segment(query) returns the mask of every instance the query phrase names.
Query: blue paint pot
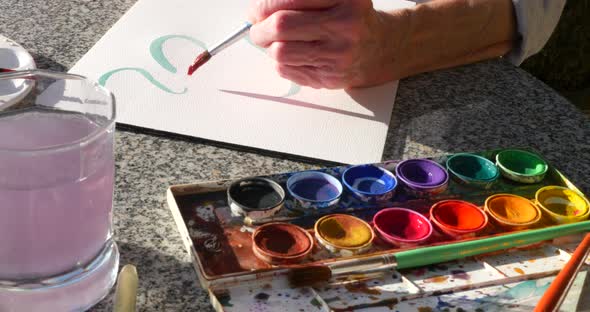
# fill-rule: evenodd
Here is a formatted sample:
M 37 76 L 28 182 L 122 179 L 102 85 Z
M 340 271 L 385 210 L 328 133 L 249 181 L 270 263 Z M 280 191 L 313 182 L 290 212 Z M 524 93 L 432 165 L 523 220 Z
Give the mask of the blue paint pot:
M 384 202 L 390 199 L 393 195 L 398 183 L 396 178 L 390 171 L 374 165 L 360 165 L 351 167 L 345 170 L 342 176 L 342 181 L 347 190 L 356 198 L 364 202 L 373 203 Z
M 291 207 L 291 209 L 298 210 L 307 214 L 317 212 L 326 212 L 338 202 L 342 193 L 343 189 L 342 185 L 338 179 L 326 173 L 314 171 L 307 171 L 293 174 L 287 181 L 287 189 L 289 193 L 298 204 Z

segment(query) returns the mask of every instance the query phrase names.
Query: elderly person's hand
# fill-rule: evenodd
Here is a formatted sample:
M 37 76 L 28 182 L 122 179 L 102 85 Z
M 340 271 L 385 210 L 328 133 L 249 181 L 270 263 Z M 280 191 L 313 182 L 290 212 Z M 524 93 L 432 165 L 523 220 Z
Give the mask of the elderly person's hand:
M 342 88 L 384 82 L 390 78 L 379 74 L 393 51 L 386 51 L 386 47 L 383 43 L 393 39 L 402 32 L 386 33 L 386 26 L 382 14 L 374 10 L 371 0 L 254 0 L 251 6 L 250 19 L 254 24 L 249 32 L 253 42 L 268 49 L 268 53 L 276 62 L 276 69 L 281 76 L 302 85 L 318 88 Z
M 254 43 L 268 49 L 268 53 L 276 62 L 276 69 L 281 76 L 302 85 L 318 88 L 345 88 L 374 85 L 426 71 L 469 63 L 503 55 L 510 50 L 516 37 L 514 12 L 511 0 L 435 0 L 404 9 L 387 12 L 375 11 L 371 0 L 253 0 L 250 7 L 249 18 L 254 24 L 249 33 Z

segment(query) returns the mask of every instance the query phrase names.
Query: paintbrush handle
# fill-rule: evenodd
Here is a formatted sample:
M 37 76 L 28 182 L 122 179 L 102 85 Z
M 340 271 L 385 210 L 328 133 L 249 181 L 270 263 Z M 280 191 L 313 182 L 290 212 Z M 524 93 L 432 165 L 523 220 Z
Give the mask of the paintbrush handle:
M 501 250 L 522 246 L 556 238 L 559 237 L 590 230 L 590 220 L 581 222 L 563 225 L 512 233 L 499 236 L 443 245 L 421 248 L 399 252 L 395 254 L 398 269 L 408 268 L 422 266 L 449 261 L 491 252 Z
M 136 300 L 138 284 L 138 277 L 136 267 L 132 265 L 125 265 L 119 274 L 115 295 L 113 311 L 116 312 L 136 312 Z
M 26 69 L 24 70 L 8 70 L 0 72 L 0 80 L 6 79 L 10 79 L 27 78 L 34 75 L 41 76 L 46 78 L 61 79 L 69 79 L 82 80 L 87 78 L 80 75 L 61 72 L 52 71 L 39 69 Z
M 560 272 L 546 291 L 541 299 L 537 304 L 534 311 L 536 312 L 557 311 L 559 307 L 565 298 L 565 296 L 573 283 L 579 270 L 590 253 L 590 234 L 586 234 L 582 241 L 576 249 L 571 258 L 566 265 Z
M 209 50 L 209 54 L 213 56 L 214 55 L 218 53 L 227 47 L 231 46 L 231 45 L 245 36 L 249 30 L 252 25 L 251 23 L 247 22 L 245 22 L 242 26 L 227 37 L 223 40 L 215 45 L 210 49 Z

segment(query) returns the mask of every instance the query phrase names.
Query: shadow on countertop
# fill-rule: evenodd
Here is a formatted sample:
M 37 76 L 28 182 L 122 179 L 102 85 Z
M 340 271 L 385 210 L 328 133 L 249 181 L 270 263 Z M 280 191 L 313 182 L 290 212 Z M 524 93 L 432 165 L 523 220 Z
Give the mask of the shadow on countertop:
M 120 262 L 119 271 L 125 264 L 133 264 L 137 266 L 139 285 L 137 301 L 137 311 L 214 311 L 210 303 L 208 294 L 200 288 L 192 263 L 179 261 L 177 258 L 147 247 L 125 242 L 117 242 L 120 253 Z M 112 311 L 115 286 L 107 297 L 88 311 Z
M 37 68 L 51 70 L 61 72 L 66 72 L 67 70 L 66 66 L 54 60 L 43 55 L 32 52 L 31 53 L 31 54 L 36 64 Z
M 562 94 L 590 117 L 590 25 L 587 21 L 590 17 L 590 0 L 577 0 L 575 1 L 567 1 L 558 24 L 547 43 L 539 53 L 532 56 L 523 63 L 521 67 Z
M 383 159 L 400 159 L 419 156 L 426 157 L 451 152 L 472 152 L 509 147 L 527 147 L 538 151 L 585 192 L 590 191 L 590 183 L 585 177 L 585 173 L 590 171 L 590 146 L 587 139 L 590 135 L 590 123 L 586 116 L 548 86 L 538 82 L 529 74 L 505 61 L 493 60 L 447 70 L 443 70 L 402 80 L 399 87 L 384 152 Z

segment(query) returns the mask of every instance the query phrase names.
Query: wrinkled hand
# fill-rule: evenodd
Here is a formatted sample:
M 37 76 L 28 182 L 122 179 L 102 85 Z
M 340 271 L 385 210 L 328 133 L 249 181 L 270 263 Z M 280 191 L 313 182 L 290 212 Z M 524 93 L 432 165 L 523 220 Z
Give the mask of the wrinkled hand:
M 249 18 L 253 25 L 250 31 L 250 37 L 254 43 L 267 49 L 268 54 L 275 60 L 275 67 L 280 76 L 307 87 L 335 89 L 374 85 L 392 79 L 388 74 L 383 74 L 383 68 L 392 56 L 392 52 L 388 50 L 386 42 L 394 35 L 387 33 L 383 16 L 373 8 L 372 0 L 252 0 L 250 7 Z

